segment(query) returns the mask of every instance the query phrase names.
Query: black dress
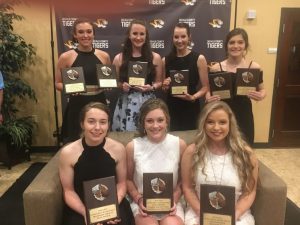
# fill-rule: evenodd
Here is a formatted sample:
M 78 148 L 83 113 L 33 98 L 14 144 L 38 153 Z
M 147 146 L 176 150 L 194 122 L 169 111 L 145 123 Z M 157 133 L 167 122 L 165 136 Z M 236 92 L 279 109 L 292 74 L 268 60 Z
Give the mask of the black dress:
M 116 170 L 115 172 L 116 162 L 110 155 L 103 147 L 105 144 L 105 139 L 100 145 L 96 146 L 88 146 L 83 137 L 82 144 L 84 149 L 78 160 L 74 166 L 74 188 L 79 197 L 83 202 L 83 181 L 84 181 L 111 176 L 116 176 Z M 63 217 L 63 221 L 62 225 L 85 225 L 84 218 L 79 214 L 70 208 L 66 204 L 65 207 Z M 130 206 L 126 198 L 124 198 L 119 206 L 121 221 L 118 225 L 134 225 L 134 220 Z
M 223 101 L 227 103 L 231 108 L 233 112 L 234 113 L 239 127 L 244 136 L 244 137 L 248 143 L 252 146 L 254 142 L 254 120 L 252 108 L 252 103 L 250 99 L 246 96 L 238 96 L 236 95 L 232 97 L 234 98 L 228 99 L 224 99 Z M 235 82 L 236 76 L 234 73 L 232 81 L 233 82 L 233 86 L 235 86 Z M 259 84 L 263 82 L 262 76 L 260 76 Z M 219 63 L 221 71 L 222 72 L 224 71 L 221 65 L 221 63 Z M 250 68 L 252 63 L 252 61 L 251 61 L 248 68 Z
M 72 142 L 80 138 L 80 131 L 81 131 L 79 119 L 79 114 L 82 108 L 87 104 L 91 102 L 101 102 L 106 104 L 106 97 L 104 93 L 105 92 L 101 92 L 97 94 L 89 93 L 90 94 L 73 95 L 69 95 L 69 101 L 66 108 L 63 119 L 62 128 L 62 139 L 64 143 Z M 85 80 L 87 87 L 91 86 L 98 87 L 98 83 L 96 71 L 96 64 L 103 64 L 95 54 L 95 48 L 90 52 L 82 52 L 77 49 L 74 50 L 79 54 L 72 65 L 72 67 L 82 66 L 83 68 Z
M 199 101 L 192 102 L 184 100 L 174 97 L 170 94 L 168 94 L 167 99 L 167 103 L 171 119 L 170 129 L 173 131 L 178 130 L 191 130 L 197 128 L 197 122 L 200 111 L 200 105 Z M 183 57 L 176 57 L 170 60 L 169 57 L 166 57 L 166 63 L 165 67 L 166 71 L 166 75 L 168 78 L 171 70 L 189 70 L 189 80 L 188 93 L 191 95 L 195 94 L 203 85 L 199 82 L 199 75 L 197 63 L 199 55 L 198 53 L 192 51 L 187 55 Z

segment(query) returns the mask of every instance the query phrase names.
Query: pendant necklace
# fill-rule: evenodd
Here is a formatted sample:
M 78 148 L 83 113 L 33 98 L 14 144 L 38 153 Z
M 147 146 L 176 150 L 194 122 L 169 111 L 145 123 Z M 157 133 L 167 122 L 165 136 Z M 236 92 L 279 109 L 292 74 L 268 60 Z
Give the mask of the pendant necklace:
M 215 173 L 215 169 L 213 163 L 211 154 L 213 154 L 209 151 L 208 150 L 210 163 L 211 164 L 212 170 L 216 185 L 221 185 L 223 175 L 224 165 L 225 167 L 226 152 L 223 156 L 223 160 L 221 173 L 219 182 L 218 183 L 217 178 Z

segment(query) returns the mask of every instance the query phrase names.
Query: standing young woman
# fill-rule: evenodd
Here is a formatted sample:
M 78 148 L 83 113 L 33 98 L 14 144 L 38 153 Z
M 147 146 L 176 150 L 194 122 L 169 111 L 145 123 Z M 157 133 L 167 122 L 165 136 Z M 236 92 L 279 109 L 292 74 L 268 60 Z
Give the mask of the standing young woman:
M 59 162 L 59 173 L 62 186 L 64 199 L 66 204 L 64 212 L 62 225 L 86 225 L 86 210 L 83 201 L 83 182 L 89 180 L 111 176 L 115 176 L 117 187 L 117 195 L 120 211 L 120 218 L 103 224 L 111 224 L 130 225 L 134 224 L 131 210 L 128 202 L 125 197 L 126 193 L 126 155 L 124 146 L 120 143 L 112 139 L 107 137 L 110 122 L 109 109 L 105 104 L 92 102 L 85 106 L 80 113 L 80 121 L 83 137 L 67 145 L 62 149 Z
M 155 98 L 154 90 L 160 88 L 162 80 L 162 64 L 161 57 L 156 53 L 151 51 L 148 31 L 144 22 L 139 20 L 133 20 L 130 25 L 127 32 L 123 47 L 123 51 L 115 56 L 113 63 L 116 67 L 120 78 L 120 87 L 122 91 L 121 95 L 118 100 L 116 106 L 113 118 L 113 122 L 112 129 L 115 131 L 133 131 L 137 130 L 137 119 L 141 105 L 148 99 Z M 128 67 L 129 61 L 140 61 L 148 63 L 148 68 L 146 82 L 145 86 L 135 86 L 133 87 L 128 84 Z
M 140 137 L 136 138 L 126 146 L 127 156 L 127 170 L 128 168 L 127 185 L 128 193 L 132 199 L 131 208 L 135 218 L 136 225 L 183 225 L 183 219 L 184 215 L 182 206 L 179 200 L 181 195 L 180 162 L 181 157 L 186 146 L 185 142 L 181 139 L 166 132 L 170 121 L 167 105 L 160 99 L 149 99 L 142 105 L 139 120 L 139 131 Z M 169 172 L 173 173 L 173 188 L 174 204 L 169 214 L 158 214 L 150 215 L 146 213 L 146 208 L 144 207 L 142 198 L 143 194 L 143 174 L 148 172 Z
M 254 219 L 251 213 L 250 208 L 254 201 L 256 194 L 256 190 L 258 174 L 258 161 L 253 151 L 245 141 L 241 137 L 234 114 L 230 108 L 225 102 L 219 101 L 214 101 L 206 105 L 201 112 L 198 130 L 196 136 L 195 143 L 188 146 L 184 153 L 181 164 L 181 171 L 183 192 L 188 205 L 185 215 L 185 225 L 199 225 L 201 208 L 200 201 L 200 184 L 226 185 L 235 187 L 235 209 L 236 225 L 254 225 Z
M 204 56 L 190 50 L 188 47 L 191 40 L 191 35 L 189 26 L 185 23 L 179 23 L 174 27 L 173 40 L 173 46 L 170 54 L 163 59 L 165 74 L 166 78 L 163 83 L 163 89 L 168 90 L 170 89 L 170 84 L 171 80 L 170 75 L 170 70 L 189 70 L 189 79 L 188 92 L 183 95 L 178 95 L 172 96 L 169 92 L 167 98 L 167 104 L 169 108 L 171 119 L 171 123 L 170 130 L 187 130 L 196 129 L 198 116 L 200 111 L 200 107 L 199 98 L 204 97 L 208 89 L 208 84 L 207 63 Z
M 74 22 L 73 29 L 73 37 L 78 44 L 77 48 L 61 54 L 58 60 L 55 85 L 57 90 L 62 91 L 63 87 L 61 71 L 64 68 L 81 66 L 83 68 L 85 80 L 87 87 L 87 93 L 70 95 L 69 100 L 64 115 L 62 127 L 62 136 L 64 144 L 78 139 L 80 133 L 79 114 L 82 107 L 90 102 L 96 101 L 106 104 L 106 98 L 104 92 L 99 88 L 96 71 L 96 64 L 109 64 L 111 63 L 109 55 L 105 52 L 101 50 L 93 48 L 93 42 L 95 34 L 94 24 L 90 20 L 83 18 L 79 18 Z
M 229 32 L 226 38 L 225 44 L 225 48 L 227 56 L 227 59 L 219 63 L 215 64 L 210 68 L 210 72 L 214 72 L 225 71 L 229 72 L 236 73 L 237 68 L 255 68 L 260 69 L 260 65 L 254 61 L 250 61 L 245 58 L 249 45 L 248 36 L 245 30 L 241 28 L 236 28 Z M 262 78 L 261 77 L 259 86 L 257 91 L 249 91 L 248 96 L 236 96 L 229 100 L 223 100 L 227 102 L 235 114 L 238 124 L 243 134 L 244 134 L 250 145 L 253 145 L 254 141 L 254 121 L 253 116 L 251 99 L 256 101 L 260 101 L 264 99 L 266 95 L 266 91 L 265 91 Z M 220 96 L 217 95 L 211 96 L 209 92 L 208 92 L 206 97 L 208 102 L 220 100 Z

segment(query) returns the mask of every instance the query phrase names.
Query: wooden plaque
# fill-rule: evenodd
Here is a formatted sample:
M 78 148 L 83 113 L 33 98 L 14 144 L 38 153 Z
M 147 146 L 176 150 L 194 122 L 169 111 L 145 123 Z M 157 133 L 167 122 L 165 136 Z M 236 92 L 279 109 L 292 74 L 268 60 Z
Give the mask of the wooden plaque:
M 249 91 L 256 91 L 258 87 L 259 83 L 259 79 L 261 75 L 261 71 L 260 69 L 248 68 L 237 68 L 236 79 L 236 95 L 247 95 Z
M 67 94 L 81 93 L 86 92 L 85 80 L 84 75 L 83 68 L 81 67 L 72 67 L 68 68 L 64 68 L 61 70 L 63 85 L 64 93 Z
M 147 208 L 147 213 L 151 214 L 158 213 L 169 213 L 174 203 L 173 196 L 173 174 L 171 173 L 144 173 L 143 176 L 143 202 L 144 206 Z
M 187 70 L 172 70 L 170 71 L 171 85 L 171 94 L 174 95 L 183 95 L 184 93 L 188 93 L 189 77 L 189 71 Z
M 148 64 L 147 62 L 135 61 L 129 61 L 128 70 L 128 81 L 129 85 L 134 86 L 143 86 L 145 85 L 148 69 Z
M 113 65 L 108 65 L 98 64 L 96 65 L 97 69 L 97 75 L 99 83 L 99 87 L 102 88 L 116 88 L 117 86 L 117 76 L 116 67 Z
M 233 91 L 232 88 L 232 79 L 233 73 L 225 72 L 218 72 L 216 73 L 210 73 L 208 77 L 209 77 L 210 91 L 212 96 L 213 95 L 218 95 L 222 98 L 220 99 L 228 99 L 232 98 Z
M 230 186 L 216 185 L 202 184 L 200 187 L 200 224 L 203 225 L 235 225 L 235 187 Z
M 87 219 L 87 224 L 93 224 L 100 223 L 114 219 L 119 218 L 119 209 L 115 179 L 114 175 L 110 177 L 102 178 L 86 181 L 83 183 L 84 193 L 84 202 L 86 207 Z

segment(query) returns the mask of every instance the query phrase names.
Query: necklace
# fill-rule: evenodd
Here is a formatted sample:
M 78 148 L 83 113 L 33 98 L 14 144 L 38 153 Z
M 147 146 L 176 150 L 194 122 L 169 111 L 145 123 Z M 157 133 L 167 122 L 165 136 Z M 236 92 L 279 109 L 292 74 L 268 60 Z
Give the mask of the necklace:
M 213 173 L 216 185 L 221 185 L 222 181 L 224 166 L 225 166 L 226 152 L 223 156 L 223 160 L 221 174 L 219 182 L 218 181 L 215 173 L 215 169 L 213 163 L 211 153 L 212 152 L 208 151 L 209 155 L 209 158 Z

